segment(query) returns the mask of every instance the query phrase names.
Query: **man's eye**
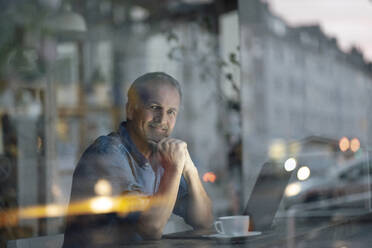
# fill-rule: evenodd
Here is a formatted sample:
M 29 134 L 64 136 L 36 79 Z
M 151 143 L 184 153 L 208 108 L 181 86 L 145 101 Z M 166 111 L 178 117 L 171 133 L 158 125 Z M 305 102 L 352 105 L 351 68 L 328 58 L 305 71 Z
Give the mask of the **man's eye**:
M 160 109 L 159 108 L 159 106 L 153 105 L 149 107 L 154 110 Z
M 176 111 L 172 110 L 170 110 L 169 109 L 168 114 L 173 115 L 177 114 L 176 113 Z

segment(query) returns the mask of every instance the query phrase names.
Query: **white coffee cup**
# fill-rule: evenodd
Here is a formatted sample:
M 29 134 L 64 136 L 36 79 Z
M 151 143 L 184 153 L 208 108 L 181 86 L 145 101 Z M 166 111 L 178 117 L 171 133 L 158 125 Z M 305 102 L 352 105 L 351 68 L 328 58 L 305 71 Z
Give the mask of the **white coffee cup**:
M 227 216 L 223 217 L 219 217 L 217 221 L 214 222 L 214 226 L 216 230 L 219 234 L 235 236 L 240 236 L 247 235 L 249 232 L 249 216 Z

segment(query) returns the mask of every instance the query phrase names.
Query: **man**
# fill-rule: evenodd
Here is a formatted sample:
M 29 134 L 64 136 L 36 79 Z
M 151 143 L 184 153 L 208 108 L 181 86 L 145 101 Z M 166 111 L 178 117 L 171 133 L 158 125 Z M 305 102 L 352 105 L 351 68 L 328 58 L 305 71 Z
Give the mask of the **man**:
M 170 137 L 173 130 L 180 107 L 182 95 L 179 83 L 169 75 L 159 72 L 144 74 L 133 82 L 128 92 L 128 101 L 126 107 L 127 121 L 121 124 L 117 133 L 99 137 L 83 154 L 74 172 L 70 203 L 96 196 L 94 189 L 98 181 L 105 180 L 110 183 L 112 196 L 127 195 L 150 196 L 151 199 L 161 199 L 144 211 L 131 213 L 123 218 L 115 214 L 74 216 L 68 217 L 65 237 L 64 248 L 77 247 L 90 247 L 112 243 L 116 244 L 147 239 L 159 239 L 166 224 L 172 212 L 184 218 L 186 222 L 195 228 L 208 228 L 212 222 L 211 202 L 205 191 L 199 178 L 198 172 L 188 153 L 187 144 L 183 141 Z

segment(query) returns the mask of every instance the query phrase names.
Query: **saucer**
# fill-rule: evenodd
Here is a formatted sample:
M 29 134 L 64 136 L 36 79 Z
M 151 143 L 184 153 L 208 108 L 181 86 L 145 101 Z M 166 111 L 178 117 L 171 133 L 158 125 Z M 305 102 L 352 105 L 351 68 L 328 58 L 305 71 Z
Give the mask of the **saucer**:
M 223 239 L 240 238 L 244 238 L 252 236 L 256 236 L 262 234 L 262 232 L 258 231 L 251 231 L 253 232 L 249 232 L 243 235 L 235 235 L 219 234 L 220 233 L 216 234 L 204 235 L 204 237 L 212 238 Z

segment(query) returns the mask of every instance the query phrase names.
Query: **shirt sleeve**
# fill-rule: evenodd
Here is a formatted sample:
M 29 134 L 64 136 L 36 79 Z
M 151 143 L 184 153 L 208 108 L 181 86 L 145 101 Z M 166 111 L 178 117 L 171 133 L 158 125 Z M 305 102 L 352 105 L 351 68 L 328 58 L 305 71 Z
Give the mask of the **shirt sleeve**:
M 109 190 L 107 193 L 111 196 L 118 196 L 124 193 L 135 192 L 142 193 L 143 189 L 136 182 L 133 172 L 133 163 L 130 158 L 126 149 L 117 138 L 109 136 L 101 136 L 83 153 L 74 172 L 71 192 L 70 205 L 78 201 L 87 200 L 100 194 L 95 191 L 97 183 L 101 180 L 105 180 Z M 140 239 L 141 237 L 134 231 L 133 226 L 140 216 L 140 212 L 132 212 L 126 216 L 119 216 L 115 213 L 101 214 L 86 214 L 67 216 L 64 240 L 64 247 L 96 247 L 95 238 L 109 240 L 106 242 L 119 243 L 124 241 Z
M 95 186 L 100 180 L 104 180 L 109 185 L 110 195 L 115 196 L 128 192 L 142 192 L 142 188 L 137 184 L 133 174 L 133 167 L 132 163 L 128 157 L 124 146 L 114 138 L 109 136 L 101 136 L 84 152 L 74 172 L 71 194 L 71 200 L 83 200 L 83 199 L 96 196 L 100 192 L 95 192 Z

